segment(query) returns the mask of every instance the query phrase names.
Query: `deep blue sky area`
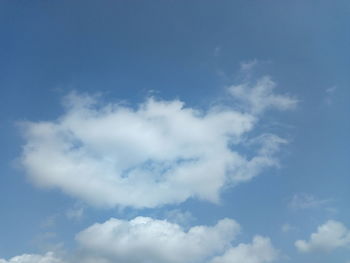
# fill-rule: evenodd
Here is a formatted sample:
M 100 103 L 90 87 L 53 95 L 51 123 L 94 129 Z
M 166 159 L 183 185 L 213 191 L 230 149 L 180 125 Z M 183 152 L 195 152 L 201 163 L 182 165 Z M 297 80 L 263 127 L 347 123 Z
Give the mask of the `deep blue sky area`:
M 277 262 L 320 263 L 333 262 L 350 263 L 350 137 L 350 70 L 350 2 L 345 0 L 326 1 L 224 0 L 217 1 L 203 0 L 116 1 L 108 0 L 47 1 L 1 0 L 0 5 L 0 257 L 0 263 L 14 263 L 10 259 L 17 255 L 54 253 L 73 254 L 81 246 L 75 238 L 78 233 L 97 222 L 102 223 L 112 217 L 128 220 L 138 216 L 170 220 L 176 213 L 181 219 L 177 223 L 186 229 L 196 225 L 215 225 L 221 218 L 232 218 L 242 226 L 242 233 L 231 245 L 250 243 L 255 235 L 268 236 L 279 254 Z M 289 111 L 267 110 L 263 113 L 251 113 L 259 120 L 252 130 L 245 134 L 237 151 L 247 158 L 254 155 L 255 148 L 243 143 L 261 134 L 272 133 L 288 141 L 273 155 L 280 165 L 262 169 L 257 176 L 243 183 L 226 183 L 220 190 L 220 201 L 215 203 L 199 198 L 194 194 L 182 201 L 165 203 L 156 207 L 141 208 L 120 204 L 101 208 L 57 185 L 41 186 L 33 177 L 31 170 L 23 164 L 24 148 L 32 139 L 23 126 L 23 122 L 54 122 L 68 112 L 62 104 L 68 94 L 100 95 L 100 108 L 109 103 L 121 103 L 135 109 L 150 96 L 167 101 L 182 100 L 186 107 L 208 112 L 214 104 L 237 108 L 228 98 L 228 88 L 242 84 L 251 85 L 268 75 L 277 87 L 272 91 L 293 98 L 297 105 Z M 335 221 L 345 227 L 341 245 L 328 249 L 309 237 L 329 220 Z M 305 240 L 310 246 L 304 251 L 294 243 L 298 240 Z M 275 259 L 261 258 L 256 263 L 271 262 Z M 119 263 L 132 263 L 137 261 L 123 262 L 116 253 Z M 258 103 L 269 103 L 266 97 Z M 213 262 L 206 258 L 199 262 Z

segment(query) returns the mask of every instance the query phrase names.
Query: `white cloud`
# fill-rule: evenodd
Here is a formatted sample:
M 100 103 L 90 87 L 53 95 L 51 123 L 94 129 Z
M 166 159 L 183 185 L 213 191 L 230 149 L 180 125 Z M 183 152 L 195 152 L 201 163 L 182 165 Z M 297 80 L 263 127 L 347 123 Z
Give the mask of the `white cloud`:
M 78 234 L 76 238 L 84 250 L 87 254 L 87 258 L 97 258 L 106 262 L 118 262 L 137 263 L 141 262 L 164 263 L 179 263 L 204 262 L 207 258 L 224 251 L 240 231 L 240 227 L 234 220 L 228 219 L 220 220 L 216 225 L 211 227 L 205 226 L 196 226 L 184 231 L 179 225 L 162 220 L 157 220 L 146 217 L 138 217 L 130 221 L 126 221 L 113 218 L 102 224 L 95 224 Z
M 295 108 L 298 102 L 295 98 L 285 95 L 274 94 L 273 90 L 275 89 L 276 83 L 268 76 L 264 76 L 266 77 L 261 78 L 252 86 L 246 83 L 239 85 L 235 85 L 228 88 L 232 96 L 242 102 L 244 108 L 250 112 L 254 114 L 260 114 L 267 110 L 267 109 L 274 108 L 281 110 L 286 110 Z M 251 67 L 251 63 L 244 67 Z
M 321 251 L 329 252 L 337 248 L 346 247 L 350 248 L 350 230 L 348 229 L 340 222 L 332 220 L 329 220 L 324 224 L 318 227 L 317 232 L 312 234 L 309 241 L 299 240 L 295 242 L 295 246 L 300 252 L 304 252 Z
M 25 254 L 18 256 L 16 256 L 8 260 L 2 259 L 0 259 L 0 263 L 63 263 L 65 262 L 55 256 L 53 252 L 49 252 L 44 255 L 32 254 Z
M 193 226 L 186 230 L 179 225 L 165 220 L 159 220 L 146 217 L 137 217 L 129 221 L 112 218 L 101 224 L 96 223 L 77 234 L 78 249 L 69 254 L 65 253 L 66 257 L 58 258 L 52 251 L 44 255 L 28 254 L 14 257 L 8 260 L 0 259 L 0 263 L 96 263 L 199 263 L 267 263 L 275 261 L 279 256 L 279 252 L 273 247 L 269 238 L 259 236 L 255 236 L 251 244 L 240 243 L 236 246 L 231 245 L 240 232 L 241 227 L 237 222 L 231 219 L 222 219 L 212 226 Z
M 284 140 L 275 135 L 263 135 L 255 139 L 261 148 L 250 159 L 239 152 L 237 145 L 243 144 L 247 135 L 252 129 L 261 116 L 251 112 L 238 111 L 219 105 L 209 108 L 206 112 L 187 107 L 180 100 L 164 101 L 150 98 L 136 108 L 129 107 L 116 103 L 102 105 L 96 97 L 72 93 L 64 99 L 66 112 L 56 120 L 39 122 L 26 122 L 21 125 L 26 140 L 20 162 L 33 182 L 42 187 L 56 187 L 71 195 L 97 206 L 114 207 L 114 206 L 153 207 L 171 203 L 180 203 L 192 197 L 218 202 L 220 192 L 224 186 L 231 185 L 251 180 L 267 167 L 276 166 L 277 161 L 274 155 Z M 259 112 L 272 105 L 285 110 L 295 104 L 290 98 L 272 94 L 272 80 L 263 79 L 253 90 L 254 108 L 259 108 Z M 244 97 L 245 92 L 242 90 L 236 94 L 232 92 L 233 96 Z
M 227 250 L 222 256 L 215 257 L 210 263 L 264 263 L 273 262 L 279 258 L 279 252 L 273 247 L 269 238 L 259 236 L 255 236 L 251 244 L 240 244 Z

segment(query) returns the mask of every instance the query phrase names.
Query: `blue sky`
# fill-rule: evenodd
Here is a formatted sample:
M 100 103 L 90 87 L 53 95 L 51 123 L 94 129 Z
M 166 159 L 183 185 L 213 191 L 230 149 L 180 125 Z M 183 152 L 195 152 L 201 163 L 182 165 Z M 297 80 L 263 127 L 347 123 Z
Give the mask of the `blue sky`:
M 53 263 L 90 262 L 235 263 L 294 262 L 303 263 L 350 262 L 349 121 L 349 85 L 350 3 L 346 1 L 181 1 L 6 1 L 0 2 L 0 129 L 1 133 L 0 170 L 0 263 Z

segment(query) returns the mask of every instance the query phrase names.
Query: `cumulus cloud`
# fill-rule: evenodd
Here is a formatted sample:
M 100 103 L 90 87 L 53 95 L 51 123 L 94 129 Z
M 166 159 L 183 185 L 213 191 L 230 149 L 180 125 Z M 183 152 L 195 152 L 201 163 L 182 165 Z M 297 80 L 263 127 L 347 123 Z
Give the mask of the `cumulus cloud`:
M 0 263 L 65 263 L 65 262 L 55 256 L 53 252 L 49 252 L 44 255 L 34 254 L 25 254 L 18 256 L 16 256 L 8 260 L 2 259 L 0 259 Z
M 138 217 L 129 221 L 121 220 L 113 218 L 102 224 L 95 224 L 78 234 L 76 238 L 86 253 L 88 260 L 92 258 L 102 260 L 106 262 L 117 262 L 138 263 L 142 262 L 163 263 L 182 263 L 203 262 L 209 257 L 222 252 L 229 246 L 231 241 L 236 237 L 240 230 L 240 225 L 233 220 L 227 219 L 220 220 L 215 226 L 196 226 L 184 231 L 179 225 L 163 220 L 157 220 L 147 217 Z
M 295 98 L 287 95 L 280 95 L 273 92 L 276 86 L 276 84 L 269 76 L 265 76 L 257 81 L 253 86 L 248 83 L 246 83 L 229 87 L 230 93 L 237 99 L 242 102 L 243 107 L 247 110 L 254 114 L 260 114 L 268 109 L 275 108 L 281 110 L 286 110 L 295 108 L 298 102 Z
M 210 263 L 264 263 L 273 262 L 279 258 L 279 252 L 273 246 L 269 238 L 259 236 L 255 236 L 251 244 L 240 244 L 227 250 L 222 256 L 215 257 Z
M 263 78 L 256 86 L 244 92 L 243 87 L 231 89 L 231 95 L 243 99 L 249 97 L 247 104 L 253 104 L 254 111 L 238 111 L 222 105 L 216 105 L 204 111 L 185 106 L 183 102 L 177 100 L 167 101 L 150 98 L 136 107 L 130 107 L 117 103 L 102 103 L 97 97 L 72 93 L 64 99 L 65 111 L 57 120 L 22 123 L 21 127 L 26 141 L 20 160 L 23 167 L 33 182 L 42 187 L 56 187 L 71 195 L 97 206 L 111 207 L 118 206 L 131 206 L 136 208 L 155 207 L 171 203 L 179 203 L 193 197 L 218 203 L 222 187 L 249 181 L 267 167 L 278 165 L 275 155 L 280 145 L 287 142 L 274 134 L 263 134 L 255 140 L 260 147 L 250 158 L 239 152 L 248 133 L 252 131 L 261 117 L 256 114 L 268 107 L 275 107 L 283 109 L 291 108 L 295 103 L 291 98 L 271 93 L 274 86 L 272 80 Z
M 332 220 L 328 220 L 324 225 L 319 226 L 316 233 L 311 234 L 309 241 L 301 240 L 296 241 L 295 244 L 296 248 L 301 252 L 307 253 L 305 252 L 320 251 L 329 252 L 337 248 L 344 247 L 350 248 L 350 230 L 346 228 L 346 226 L 340 222 Z
M 267 263 L 275 261 L 279 257 L 279 253 L 273 246 L 268 237 L 255 236 L 250 244 L 240 243 L 234 247 L 232 244 L 240 233 L 241 227 L 236 221 L 227 218 L 220 220 L 213 226 L 197 225 L 186 230 L 178 224 L 163 220 L 155 219 L 148 217 L 137 217 L 131 220 L 124 220 L 112 218 L 103 223 L 96 223 L 87 228 L 76 235 L 76 240 L 78 244 L 78 249 L 62 258 L 57 257 L 52 251 L 44 255 L 28 254 L 14 257 L 8 260 L 0 259 L 0 263 L 113 263 L 117 262 L 124 263 L 235 263 Z

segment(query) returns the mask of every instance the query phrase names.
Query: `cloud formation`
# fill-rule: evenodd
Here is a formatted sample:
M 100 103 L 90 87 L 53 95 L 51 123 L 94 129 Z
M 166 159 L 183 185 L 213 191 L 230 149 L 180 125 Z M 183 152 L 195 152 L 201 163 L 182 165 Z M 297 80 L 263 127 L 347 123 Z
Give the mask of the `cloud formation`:
M 337 248 L 344 247 L 350 248 L 350 230 L 345 227 L 343 223 L 333 220 L 329 220 L 324 224 L 318 227 L 317 232 L 311 234 L 309 241 L 301 240 L 296 241 L 295 245 L 298 250 L 305 253 L 307 252 L 318 251 L 329 252 Z
M 333 104 L 334 95 L 335 95 L 337 88 L 336 86 L 333 86 L 328 88 L 327 87 L 326 92 L 325 102 L 328 106 L 329 105 Z
M 63 263 L 65 262 L 55 256 L 53 252 L 49 252 L 44 255 L 34 254 L 25 254 L 18 256 L 16 256 L 8 260 L 2 259 L 0 259 L 0 263 Z
M 0 259 L 0 263 L 113 263 L 117 262 L 124 263 L 226 263 L 268 263 L 273 262 L 279 258 L 279 251 L 273 247 L 269 238 L 260 236 L 254 236 L 252 243 L 241 243 L 236 246 L 232 246 L 242 228 L 236 221 L 227 218 L 220 220 L 213 226 L 197 225 L 186 230 L 179 225 L 165 220 L 160 220 L 147 217 L 137 217 L 131 220 L 124 220 L 112 218 L 103 223 L 96 223 L 77 234 L 78 249 L 65 257 L 59 258 L 51 251 L 44 255 L 28 254 L 14 257 L 8 260 Z
M 269 109 L 274 108 L 281 110 L 286 110 L 295 108 L 298 102 L 295 98 L 287 95 L 281 95 L 273 93 L 275 88 L 276 88 L 276 84 L 269 76 L 265 76 L 257 81 L 253 86 L 248 83 L 244 83 L 240 85 L 234 85 L 228 88 L 232 96 L 241 101 L 245 109 L 255 114 L 260 114 Z M 244 67 L 249 67 L 254 66 L 254 64 L 248 64 Z
M 297 227 L 294 226 L 288 223 L 286 223 L 282 225 L 281 230 L 283 233 L 287 233 L 291 231 L 297 230 Z
M 311 209 L 318 208 L 326 208 L 330 209 L 329 204 L 330 204 L 332 200 L 330 199 L 320 199 L 310 194 L 304 193 L 296 193 L 298 194 L 294 194 L 288 205 L 290 209 L 297 210 Z
M 106 260 L 106 262 L 118 262 L 137 263 L 141 262 L 164 263 L 180 263 L 203 262 L 209 257 L 222 252 L 229 246 L 231 241 L 236 237 L 240 230 L 239 224 L 230 219 L 225 219 L 221 220 L 214 226 L 196 226 L 184 231 L 179 225 L 162 220 L 157 220 L 147 217 L 138 217 L 129 221 L 121 220 L 113 218 L 102 224 L 95 224 L 79 233 L 76 238 L 84 250 L 88 258 L 97 258 Z
M 276 166 L 278 163 L 274 155 L 285 141 L 274 134 L 262 134 L 253 140 L 259 149 L 249 157 L 239 151 L 245 143 L 248 132 L 253 130 L 263 110 L 271 107 L 286 109 L 295 104 L 291 98 L 272 93 L 275 84 L 269 79 L 263 78 L 254 88 L 247 87 L 231 88 L 232 99 L 246 99 L 248 106 L 252 104 L 252 110 L 240 111 L 221 105 L 214 106 L 205 111 L 187 107 L 179 100 L 167 101 L 150 98 L 135 108 L 116 103 L 102 104 L 97 97 L 72 93 L 64 99 L 65 113 L 54 121 L 30 122 L 22 123 L 22 130 L 26 141 L 20 161 L 32 181 L 42 187 L 56 187 L 71 195 L 97 206 L 111 207 L 118 206 L 129 206 L 137 208 L 148 207 L 155 207 L 171 203 L 179 203 L 193 197 L 218 203 L 223 187 L 249 181 L 267 167 Z
M 271 243 L 270 239 L 265 237 L 259 236 L 255 236 L 251 244 L 240 244 L 227 250 L 222 256 L 215 257 L 210 263 L 266 263 L 273 262 L 279 258 L 279 252 L 275 249 Z

